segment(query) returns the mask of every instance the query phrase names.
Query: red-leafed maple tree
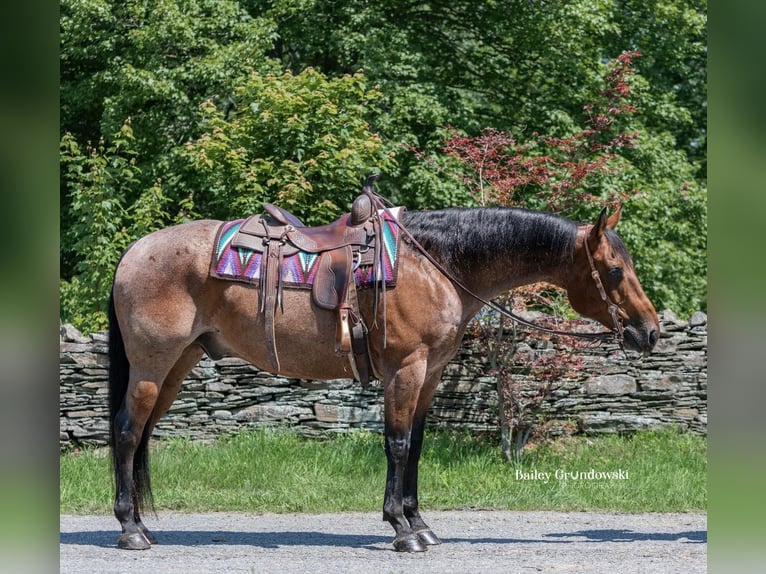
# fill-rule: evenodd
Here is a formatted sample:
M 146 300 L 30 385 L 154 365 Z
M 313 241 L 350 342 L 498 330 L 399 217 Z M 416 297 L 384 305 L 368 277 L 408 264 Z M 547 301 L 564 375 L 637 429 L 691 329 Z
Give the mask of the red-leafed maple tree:
M 605 200 L 589 191 L 591 180 L 600 175 L 614 172 L 620 168 L 620 149 L 634 147 L 638 133 L 622 130 L 622 118 L 637 111 L 628 101 L 631 91 L 628 81 L 637 52 L 623 52 L 610 66 L 604 77 L 604 86 L 595 101 L 583 107 L 583 128 L 567 137 L 553 137 L 533 132 L 521 143 L 509 132 L 486 127 L 479 136 L 464 136 L 453 130 L 442 151 L 458 160 L 464 169 L 459 176 L 470 189 L 476 201 L 482 205 L 534 207 L 554 212 L 571 212 L 574 206 L 602 207 Z M 581 340 L 535 332 L 522 333 L 506 319 L 490 312 L 476 320 L 474 333 L 487 347 L 490 372 L 496 379 L 500 406 L 499 413 L 503 453 L 509 461 L 518 460 L 541 418 L 540 406 L 555 392 L 563 378 L 574 375 L 584 365 L 576 350 L 584 344 Z M 582 326 L 583 320 L 553 318 L 552 311 L 557 315 L 568 313 L 560 306 L 564 298 L 559 289 L 547 284 L 535 284 L 505 296 L 506 301 L 516 312 L 541 311 L 535 318 L 539 324 L 562 330 L 571 330 Z M 608 203 L 615 205 L 633 193 L 614 190 L 609 193 Z M 536 382 L 535 386 L 521 385 L 519 375 L 523 373 L 530 375 Z

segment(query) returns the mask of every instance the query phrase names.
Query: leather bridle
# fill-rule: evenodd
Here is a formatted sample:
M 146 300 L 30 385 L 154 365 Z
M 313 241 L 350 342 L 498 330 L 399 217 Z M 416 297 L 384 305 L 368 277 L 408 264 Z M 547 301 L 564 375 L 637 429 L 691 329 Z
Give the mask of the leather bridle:
M 614 334 L 615 340 L 624 351 L 624 327 L 620 315 L 621 307 L 616 303 L 612 301 L 606 292 L 599 272 L 596 268 L 590 249 L 588 242 L 588 237 L 593 226 L 591 225 L 586 230 L 583 242 L 589 265 L 591 269 L 591 275 L 596 285 L 598 291 L 603 302 L 606 303 L 608 311 L 612 319 L 614 326 L 612 332 Z
M 472 297 L 502 315 L 524 326 L 546 333 L 599 341 L 614 341 L 624 352 L 624 328 L 619 315 L 620 307 L 609 298 L 605 290 L 599 273 L 595 266 L 588 244 L 588 235 L 593 226 L 589 226 L 586 230 L 584 241 L 585 250 L 591 270 L 591 274 L 602 300 L 607 304 L 608 310 L 614 324 L 613 330 L 596 333 L 586 333 L 553 329 L 536 324 L 514 313 L 498 302 L 485 299 L 471 290 L 446 269 L 423 247 L 400 221 L 392 216 L 393 220 L 397 222 L 399 228 L 413 246 L 447 278 L 455 285 Z M 389 209 L 382 198 L 371 190 L 371 186 L 365 185 L 366 190 L 370 195 L 375 206 L 391 215 Z

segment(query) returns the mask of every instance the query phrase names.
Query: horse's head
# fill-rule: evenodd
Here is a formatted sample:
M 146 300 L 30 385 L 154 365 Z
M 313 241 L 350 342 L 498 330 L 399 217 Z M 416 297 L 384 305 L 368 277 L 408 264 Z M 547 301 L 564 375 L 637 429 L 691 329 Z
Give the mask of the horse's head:
M 624 329 L 624 343 L 627 348 L 648 353 L 655 345 L 659 337 L 660 326 L 654 306 L 645 295 L 638 279 L 630 256 L 624 244 L 614 231 L 620 217 L 620 209 L 608 217 L 604 207 L 595 224 L 579 227 L 575 246 L 573 272 L 568 282 L 567 291 L 571 305 L 580 314 L 594 319 L 611 329 L 616 327 L 610 308 L 613 303 L 616 316 Z

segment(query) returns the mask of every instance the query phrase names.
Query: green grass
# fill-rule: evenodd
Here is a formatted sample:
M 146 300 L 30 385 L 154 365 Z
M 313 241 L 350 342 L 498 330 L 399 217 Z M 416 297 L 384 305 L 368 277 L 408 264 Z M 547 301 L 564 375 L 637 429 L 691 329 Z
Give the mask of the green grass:
M 706 464 L 706 438 L 665 430 L 626 437 L 568 438 L 529 449 L 523 463 L 514 466 L 503 462 L 497 444 L 489 439 L 444 432 L 429 433 L 420 466 L 420 505 L 426 509 L 479 508 L 541 510 L 595 510 L 633 512 L 705 511 L 707 505 Z M 192 511 L 305 512 L 370 511 L 381 509 L 386 468 L 381 435 L 360 431 L 321 440 L 303 439 L 288 431 L 260 430 L 224 437 L 211 446 L 180 439 L 160 443 L 151 455 L 152 479 L 157 509 Z M 60 511 L 70 513 L 110 513 L 113 498 L 110 461 L 103 451 L 88 450 L 76 454 L 62 453 L 60 463 Z M 547 484 L 540 480 L 521 480 L 516 472 L 586 472 L 591 469 L 601 472 L 627 470 L 627 480 L 550 479 Z

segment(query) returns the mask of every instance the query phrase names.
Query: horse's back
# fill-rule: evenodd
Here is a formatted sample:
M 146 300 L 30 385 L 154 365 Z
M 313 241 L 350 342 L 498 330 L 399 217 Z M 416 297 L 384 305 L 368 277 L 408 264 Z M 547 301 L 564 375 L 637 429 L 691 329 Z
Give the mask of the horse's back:
M 210 220 L 198 220 L 169 227 L 152 232 L 132 244 L 124 254 L 116 270 L 114 284 L 115 294 L 130 298 L 133 290 L 140 284 L 143 297 L 152 294 L 157 295 L 178 283 L 179 279 L 206 275 L 212 246 L 220 221 Z

